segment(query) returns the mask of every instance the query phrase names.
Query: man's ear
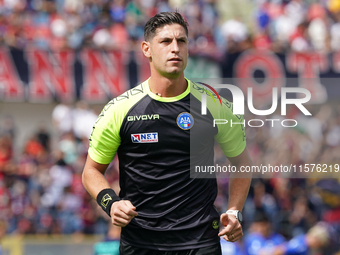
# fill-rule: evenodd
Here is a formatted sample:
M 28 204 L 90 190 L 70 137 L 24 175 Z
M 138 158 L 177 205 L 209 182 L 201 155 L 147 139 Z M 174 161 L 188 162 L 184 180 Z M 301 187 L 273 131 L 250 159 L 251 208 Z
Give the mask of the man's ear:
M 148 58 L 152 57 L 151 56 L 150 42 L 144 41 L 142 43 L 142 50 L 144 55 Z

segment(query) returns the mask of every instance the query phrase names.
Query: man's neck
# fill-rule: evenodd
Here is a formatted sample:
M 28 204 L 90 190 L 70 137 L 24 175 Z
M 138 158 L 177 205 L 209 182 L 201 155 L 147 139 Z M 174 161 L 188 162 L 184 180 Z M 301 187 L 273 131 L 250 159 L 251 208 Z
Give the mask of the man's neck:
M 151 75 L 150 79 L 149 80 L 149 85 L 150 91 L 162 97 L 175 97 L 183 93 L 184 93 L 187 88 L 188 84 L 185 78 L 184 77 L 184 73 L 182 73 L 180 77 L 172 79 L 159 75 Z

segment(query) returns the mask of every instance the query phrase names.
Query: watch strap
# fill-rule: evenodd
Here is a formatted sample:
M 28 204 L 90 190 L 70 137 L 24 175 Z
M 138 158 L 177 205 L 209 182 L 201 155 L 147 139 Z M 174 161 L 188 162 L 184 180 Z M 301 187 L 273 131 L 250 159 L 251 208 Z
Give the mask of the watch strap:
M 232 215 L 234 215 L 237 220 L 241 223 L 242 221 L 242 219 L 239 219 L 238 214 L 238 213 L 242 213 L 238 210 L 227 210 L 226 213 Z

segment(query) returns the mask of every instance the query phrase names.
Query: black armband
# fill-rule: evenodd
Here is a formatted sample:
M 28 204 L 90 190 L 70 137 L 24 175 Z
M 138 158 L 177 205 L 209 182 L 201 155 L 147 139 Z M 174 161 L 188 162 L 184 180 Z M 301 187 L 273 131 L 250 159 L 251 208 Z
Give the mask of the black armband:
M 115 202 L 120 200 L 119 196 L 117 196 L 113 189 L 103 189 L 102 192 L 101 190 L 97 196 L 96 200 L 99 206 L 107 213 L 109 217 L 111 217 L 110 213 L 112 204 Z

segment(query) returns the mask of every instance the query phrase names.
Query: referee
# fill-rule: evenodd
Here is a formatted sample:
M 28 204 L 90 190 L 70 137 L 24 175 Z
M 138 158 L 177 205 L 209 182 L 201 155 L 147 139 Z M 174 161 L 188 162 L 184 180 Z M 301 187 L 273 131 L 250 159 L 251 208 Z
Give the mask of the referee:
M 242 209 L 249 190 L 250 178 L 230 178 L 228 211 L 220 216 L 213 204 L 218 192 L 216 178 L 190 178 L 190 163 L 196 162 L 200 165 L 213 165 L 213 148 L 215 139 L 231 163 L 238 168 L 243 165 L 250 165 L 251 161 L 247 152 L 243 125 L 237 125 L 231 128 L 226 125 L 212 126 L 213 119 L 233 119 L 233 122 L 240 122 L 240 116 L 232 115 L 232 104 L 223 98 L 221 104 L 216 104 L 207 96 L 207 117 L 200 116 L 201 92 L 208 90 L 205 86 L 197 84 L 185 78 L 184 73 L 188 56 L 188 34 L 187 23 L 178 12 L 166 12 L 155 15 L 145 24 L 142 47 L 143 55 L 149 59 L 151 74 L 150 78 L 132 89 L 113 99 L 106 105 L 95 123 L 90 139 L 90 146 L 83 174 L 83 183 L 86 189 L 111 218 L 113 224 L 122 228 L 120 246 L 120 255 L 175 255 L 179 254 L 202 255 L 221 255 L 220 236 L 231 242 L 238 241 L 243 235 L 241 224 L 242 218 Z M 119 158 L 120 188 L 119 196 L 112 190 L 104 176 L 105 170 L 117 152 Z M 190 139 L 197 139 L 201 149 L 196 151 L 195 156 L 190 153 Z M 219 222 L 224 226 L 219 231 Z M 205 132 L 197 134 L 198 130 Z

